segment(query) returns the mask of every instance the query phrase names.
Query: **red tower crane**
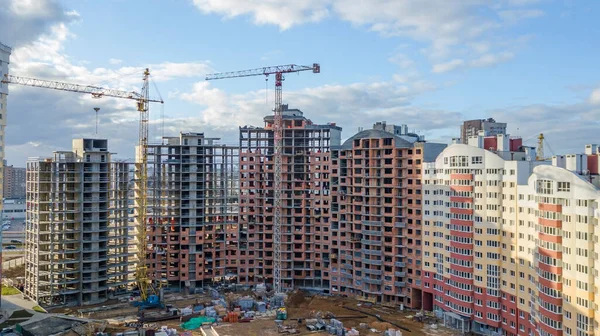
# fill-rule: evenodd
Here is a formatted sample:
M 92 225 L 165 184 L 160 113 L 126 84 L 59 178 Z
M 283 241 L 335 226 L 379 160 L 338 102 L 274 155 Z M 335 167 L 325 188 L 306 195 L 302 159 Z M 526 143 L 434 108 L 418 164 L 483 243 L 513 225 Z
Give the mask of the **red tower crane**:
M 315 63 L 311 66 L 306 66 L 290 64 L 290 65 L 275 66 L 252 69 L 248 70 L 210 74 L 206 76 L 206 80 L 213 80 L 231 78 L 255 76 L 264 76 L 275 75 L 275 96 L 274 119 L 273 125 L 275 149 L 274 198 L 274 231 L 273 235 L 274 247 L 274 275 L 273 284 L 275 293 L 282 293 L 281 274 L 281 236 L 282 210 L 281 203 L 282 179 L 283 126 L 282 107 L 282 86 L 284 79 L 284 74 L 306 71 L 311 71 L 314 73 L 320 73 L 320 65 Z

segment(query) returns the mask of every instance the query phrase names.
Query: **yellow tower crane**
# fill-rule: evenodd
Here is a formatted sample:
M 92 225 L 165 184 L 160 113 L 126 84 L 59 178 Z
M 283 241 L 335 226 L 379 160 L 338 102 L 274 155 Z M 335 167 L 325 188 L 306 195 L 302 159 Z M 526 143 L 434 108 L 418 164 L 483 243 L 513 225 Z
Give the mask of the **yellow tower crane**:
M 74 84 L 16 76 L 5 74 L 2 83 L 9 84 L 15 84 L 34 87 L 89 94 L 96 98 L 109 97 L 136 100 L 137 110 L 140 114 L 139 123 L 139 143 L 140 159 L 136 163 L 136 169 L 138 184 L 138 194 L 136 198 L 138 233 L 138 263 L 136 269 L 136 281 L 140 291 L 142 301 L 135 304 L 141 308 L 158 307 L 162 306 L 157 291 L 148 275 L 147 258 L 148 241 L 146 232 L 149 222 L 147 214 L 148 200 L 148 177 L 147 164 L 148 160 L 149 114 L 149 103 L 153 102 L 164 103 L 162 99 L 158 100 L 149 98 L 149 90 L 150 70 L 146 68 L 143 75 L 143 83 L 141 92 L 131 92 L 105 88 L 89 85 Z
M 541 132 L 537 138 L 538 140 L 538 147 L 536 153 L 537 153 L 536 158 L 537 161 L 541 161 L 545 160 L 543 142 L 544 144 L 544 136 Z

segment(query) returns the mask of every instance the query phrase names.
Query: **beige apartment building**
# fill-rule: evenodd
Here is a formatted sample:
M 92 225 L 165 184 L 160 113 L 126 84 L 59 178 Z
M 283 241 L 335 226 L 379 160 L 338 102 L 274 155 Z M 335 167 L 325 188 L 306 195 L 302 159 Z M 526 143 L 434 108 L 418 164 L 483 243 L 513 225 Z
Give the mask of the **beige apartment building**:
M 73 151 L 55 152 L 52 158 L 31 158 L 27 163 L 27 196 L 25 262 L 25 283 L 24 296 L 46 307 L 57 306 L 91 304 L 103 302 L 114 296 L 127 293 L 127 286 L 129 282 L 128 217 L 127 199 L 129 179 L 128 163 L 111 162 L 111 154 L 108 150 L 108 141 L 103 139 L 73 139 Z
M 469 139 L 469 145 L 453 144 L 441 153 L 435 162 L 424 167 L 423 186 L 424 215 L 423 306 L 442 317 L 446 325 L 463 331 L 481 334 L 526 335 L 593 335 L 598 322 L 598 305 L 594 302 L 599 282 L 597 270 L 598 234 L 598 204 L 600 193 L 597 172 L 597 146 L 587 146 L 586 153 L 555 158 L 552 162 L 535 161 L 535 150 L 522 146 L 521 140 L 504 135 L 488 136 L 481 134 Z

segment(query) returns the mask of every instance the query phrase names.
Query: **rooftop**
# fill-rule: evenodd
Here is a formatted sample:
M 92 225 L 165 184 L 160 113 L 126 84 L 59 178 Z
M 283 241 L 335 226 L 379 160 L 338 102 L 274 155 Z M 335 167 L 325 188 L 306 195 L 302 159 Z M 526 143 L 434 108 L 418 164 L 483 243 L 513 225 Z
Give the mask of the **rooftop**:
M 30 322 L 27 322 L 20 324 L 24 332 L 26 331 L 29 335 L 40 336 L 45 336 L 49 335 L 58 334 L 72 329 L 80 325 L 88 323 L 84 320 L 64 317 L 54 316 L 49 316 L 47 318 Z
M 348 139 L 342 144 L 341 149 L 353 149 L 353 141 L 358 139 L 379 138 L 395 138 L 395 148 L 413 148 L 414 144 L 400 137 L 386 131 L 379 130 L 373 129 L 365 130 L 358 133 Z

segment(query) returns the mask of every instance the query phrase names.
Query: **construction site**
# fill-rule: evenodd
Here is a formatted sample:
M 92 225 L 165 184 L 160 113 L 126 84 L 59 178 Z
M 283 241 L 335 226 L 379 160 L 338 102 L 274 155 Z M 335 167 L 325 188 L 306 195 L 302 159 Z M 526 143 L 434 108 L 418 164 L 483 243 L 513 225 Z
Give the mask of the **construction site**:
M 282 86 L 285 74 L 307 71 L 320 73 L 319 63 L 308 66 L 288 65 L 209 75 L 206 80 L 273 75 L 275 79 L 275 113 L 264 117 L 264 126 L 240 126 L 239 145 L 227 145 L 198 131 L 163 137 L 159 143 L 149 142 L 149 104 L 163 101 L 149 97 L 150 70 L 145 69 L 141 92 L 129 92 L 5 75 L 2 82 L 135 101 L 140 120 L 135 162 L 112 160 L 107 139 L 93 138 L 73 139 L 73 151 L 55 152 L 52 157 L 30 159 L 28 166 L 24 297 L 37 303 L 51 313 L 64 317 L 64 330 L 83 324 L 95 332 L 131 335 L 147 331 L 161 335 L 210 335 L 307 334 L 363 335 L 441 334 L 437 319 L 420 311 L 420 285 L 407 278 L 407 267 L 402 249 L 405 212 L 401 210 L 385 216 L 381 203 L 365 203 L 368 215 L 348 202 L 359 198 L 354 196 L 350 182 L 353 150 L 372 148 L 365 175 L 379 185 L 390 169 L 403 163 L 384 159 L 396 155 L 409 157 L 417 137 L 385 124 L 377 126 L 386 134 L 359 135 L 342 144 L 340 127 L 333 123 L 319 125 L 304 116 L 303 112 L 282 103 Z M 383 245 L 376 227 L 396 230 L 397 242 L 392 252 L 399 257 L 382 260 Z M 345 258 L 347 236 L 352 243 L 349 254 L 357 259 Z M 385 273 L 386 277 L 363 277 L 361 273 L 374 275 Z M 402 175 L 391 175 L 398 186 Z M 43 323 L 28 326 L 42 331 Z M 61 320 L 55 320 L 50 324 L 57 328 Z M 411 213 L 409 223 L 418 219 Z M 424 146 L 417 151 L 423 158 Z
M 114 334 L 135 335 L 140 331 L 150 330 L 169 335 L 282 335 L 286 334 L 303 335 L 443 335 L 455 335 L 452 331 L 440 326 L 438 318 L 416 311 L 408 311 L 400 312 L 396 309 L 346 297 L 314 294 L 299 290 L 291 292 L 287 295 L 278 295 L 264 291 L 264 286 L 256 286 L 254 290 L 220 291 L 209 289 L 205 292 L 192 295 L 169 294 L 164 297 L 165 307 L 141 312 L 126 300 L 111 302 L 101 306 L 59 308 L 49 311 L 91 321 L 104 321 L 102 332 Z

